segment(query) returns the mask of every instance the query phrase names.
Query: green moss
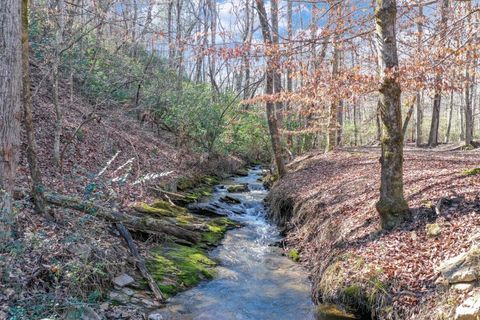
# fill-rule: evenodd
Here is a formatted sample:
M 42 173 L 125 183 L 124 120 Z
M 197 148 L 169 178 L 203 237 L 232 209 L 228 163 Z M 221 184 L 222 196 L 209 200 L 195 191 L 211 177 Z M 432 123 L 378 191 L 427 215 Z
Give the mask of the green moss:
M 156 215 L 169 217 L 173 217 L 177 215 L 177 213 L 171 210 L 168 210 L 151 206 L 145 203 L 137 203 L 133 205 L 133 207 L 137 212 L 152 214 Z
M 159 284 L 158 286 L 163 295 L 167 298 L 168 298 L 178 293 L 179 292 L 179 288 L 176 286 L 172 284 Z
M 344 288 L 343 293 L 346 297 L 356 300 L 357 299 L 362 295 L 362 288 L 357 284 L 352 284 Z
M 148 267 L 154 278 L 160 285 L 166 285 L 165 282 L 168 283 L 171 292 L 177 292 L 182 288 L 188 288 L 193 286 L 205 279 L 212 279 L 216 273 L 213 267 L 217 264 L 214 261 L 207 257 L 204 251 L 200 249 L 176 244 L 169 245 L 171 246 L 159 248 L 154 252 L 153 259 L 148 261 Z M 178 283 L 178 286 L 172 285 L 172 282 Z
M 327 304 L 323 304 L 318 307 L 318 312 L 326 318 L 328 319 L 332 318 L 333 319 L 357 319 L 355 315 L 344 310 L 339 308 L 338 306 Z
M 462 175 L 467 176 L 471 176 L 475 175 L 480 174 L 480 166 L 479 168 L 475 168 L 463 171 L 462 174 Z
M 164 209 L 162 210 L 170 211 L 176 214 L 184 214 L 188 213 L 188 210 L 185 208 L 178 206 L 177 206 L 166 201 L 160 200 L 156 200 L 151 206 L 151 207 L 159 209 Z
M 288 257 L 295 262 L 298 262 L 300 259 L 300 255 L 297 249 L 291 249 L 288 253 Z
M 208 231 L 202 233 L 202 242 L 207 245 L 211 246 L 219 244 L 222 239 L 227 231 L 228 230 L 239 226 L 238 224 L 231 220 L 225 217 L 216 218 L 211 220 L 207 223 Z
M 388 292 L 389 285 L 385 280 L 384 271 L 371 264 L 367 263 L 363 258 L 352 254 L 348 254 L 339 257 L 338 259 L 327 267 L 322 277 L 319 288 L 322 295 L 327 300 L 337 304 L 344 305 L 357 311 L 363 314 L 368 314 L 373 311 L 376 313 L 385 313 L 391 302 L 390 295 Z
M 177 182 L 177 188 L 179 191 L 183 191 L 194 188 L 195 187 L 195 183 L 193 179 L 186 177 L 180 177 Z
M 243 184 L 238 184 L 240 185 L 231 185 L 227 187 L 227 191 L 230 192 L 247 192 L 248 190 L 248 186 Z

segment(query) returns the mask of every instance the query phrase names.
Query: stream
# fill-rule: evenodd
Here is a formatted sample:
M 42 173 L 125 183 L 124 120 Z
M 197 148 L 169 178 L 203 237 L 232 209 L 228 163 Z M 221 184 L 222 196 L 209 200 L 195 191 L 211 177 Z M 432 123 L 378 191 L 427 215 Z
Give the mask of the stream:
M 243 227 L 227 232 L 222 244 L 211 252 L 210 256 L 219 262 L 215 279 L 202 283 L 198 286 L 175 296 L 168 301 L 167 307 L 172 319 L 225 320 L 295 320 L 334 319 L 316 315 L 314 305 L 311 300 L 311 286 L 306 273 L 299 264 L 282 255 L 282 249 L 271 245 L 281 239 L 278 229 L 267 221 L 263 201 L 268 192 L 258 180 L 262 174 L 261 167 L 249 170 L 248 176 L 236 177 L 224 182 L 226 186 L 216 186 L 213 196 L 207 201 L 223 206 L 231 219 L 242 223 Z M 228 193 L 226 187 L 231 184 L 247 184 L 250 192 Z M 220 201 L 226 194 L 242 202 L 238 204 L 227 204 Z

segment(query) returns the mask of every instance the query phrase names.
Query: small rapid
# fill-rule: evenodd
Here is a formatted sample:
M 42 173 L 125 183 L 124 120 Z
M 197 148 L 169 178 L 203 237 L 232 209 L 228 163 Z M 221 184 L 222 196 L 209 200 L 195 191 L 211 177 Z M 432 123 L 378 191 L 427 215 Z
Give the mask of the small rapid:
M 222 244 L 211 252 L 210 256 L 219 263 L 216 277 L 212 280 L 179 294 L 168 300 L 167 304 L 168 316 L 160 319 L 185 320 L 319 320 L 352 319 L 335 315 L 321 315 L 316 312 L 316 308 L 311 299 L 311 286 L 306 273 L 299 264 L 282 255 L 282 249 L 273 245 L 281 239 L 278 228 L 267 220 L 265 209 L 264 200 L 268 192 L 261 183 L 262 169 L 258 167 L 249 171 L 248 175 L 231 179 L 216 187 L 214 193 L 206 202 L 202 204 L 226 215 L 231 219 L 241 223 L 242 227 L 227 232 Z M 247 192 L 228 192 L 228 187 L 248 186 Z
M 225 186 L 217 186 L 209 202 L 225 209 L 231 219 L 242 223 L 243 227 L 228 232 L 221 245 L 211 252 L 211 257 L 219 262 L 215 279 L 201 284 L 197 287 L 179 294 L 168 301 L 167 308 L 175 315 L 174 319 L 221 320 L 311 320 L 316 319 L 314 306 L 311 300 L 311 287 L 306 273 L 300 266 L 281 254 L 283 250 L 271 245 L 281 239 L 277 228 L 267 221 L 263 200 L 268 193 L 259 180 L 263 171 L 258 167 L 250 170 L 247 176 L 234 178 L 225 182 Z M 236 184 L 247 184 L 250 191 L 234 193 L 227 192 L 227 186 Z M 236 204 L 225 203 L 221 201 L 227 194 L 241 202 Z

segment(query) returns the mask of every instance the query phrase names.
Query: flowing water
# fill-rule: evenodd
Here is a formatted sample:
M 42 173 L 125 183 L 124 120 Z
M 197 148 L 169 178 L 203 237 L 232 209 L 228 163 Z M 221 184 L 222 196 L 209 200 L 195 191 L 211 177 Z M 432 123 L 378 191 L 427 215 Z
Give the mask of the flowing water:
M 212 251 L 211 256 L 219 261 L 218 274 L 214 280 L 200 284 L 199 286 L 177 295 L 169 300 L 167 308 L 176 319 L 221 320 L 311 320 L 320 318 L 314 313 L 315 308 L 311 300 L 311 288 L 306 273 L 300 266 L 281 254 L 281 249 L 271 245 L 281 239 L 277 228 L 267 221 L 263 201 L 267 192 L 259 180 L 262 172 L 261 168 L 251 169 L 248 176 L 235 178 L 225 184 L 248 184 L 250 191 L 241 193 L 227 193 L 225 186 L 218 186 L 213 196 L 208 202 L 223 206 L 231 219 L 241 222 L 245 226 L 228 232 L 221 245 Z M 241 204 L 224 204 L 218 200 L 227 194 L 240 200 Z

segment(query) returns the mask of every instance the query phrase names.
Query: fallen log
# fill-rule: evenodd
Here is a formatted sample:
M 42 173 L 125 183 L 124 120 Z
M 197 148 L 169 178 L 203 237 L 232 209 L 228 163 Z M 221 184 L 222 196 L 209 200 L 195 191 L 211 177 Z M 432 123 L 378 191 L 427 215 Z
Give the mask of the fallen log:
M 143 277 L 148 283 L 150 288 L 159 302 L 163 302 L 165 299 L 158 286 L 153 278 L 148 271 L 144 259 L 140 255 L 131 235 L 127 228 L 121 223 L 116 223 L 116 227 L 120 234 L 124 237 L 131 252 L 136 261 L 137 268 L 139 269 Z
M 186 229 L 166 220 L 147 217 L 141 217 L 128 214 L 105 207 L 91 201 L 84 200 L 74 197 L 49 192 L 44 194 L 46 201 L 52 204 L 84 212 L 91 215 L 100 217 L 113 222 L 114 223 L 122 223 L 129 229 L 142 232 L 151 233 L 162 233 L 170 235 L 180 239 L 186 240 L 192 243 L 198 243 L 200 240 L 200 235 L 196 232 Z

